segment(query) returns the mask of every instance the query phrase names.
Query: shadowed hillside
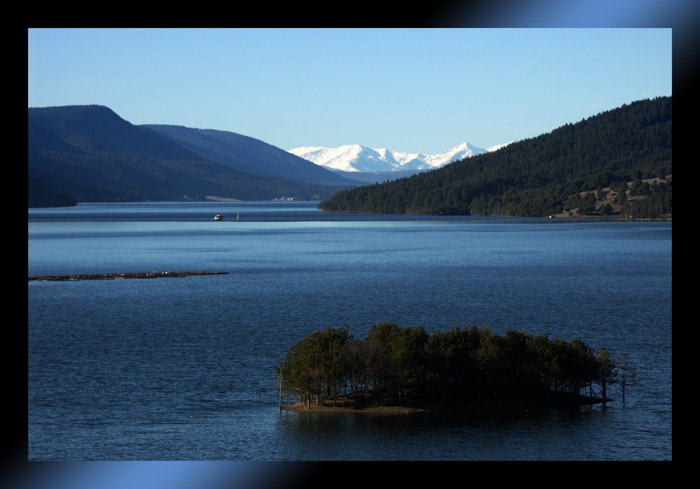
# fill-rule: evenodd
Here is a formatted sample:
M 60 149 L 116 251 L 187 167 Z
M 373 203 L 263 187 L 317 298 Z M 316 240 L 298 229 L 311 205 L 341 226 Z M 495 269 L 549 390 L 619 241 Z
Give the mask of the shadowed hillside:
M 269 200 L 282 197 L 291 197 L 301 201 L 329 197 L 337 188 L 303 182 L 277 176 L 257 176 L 238 171 L 220 162 L 213 161 L 193 152 L 170 139 L 148 128 L 136 126 L 124 120 L 107 107 L 91 105 L 28 109 L 28 149 L 29 205 L 65 205 L 66 201 L 80 202 L 111 201 L 165 201 L 204 200 L 211 197 L 245 200 Z M 51 195 L 61 195 L 67 197 L 56 200 Z
M 205 158 L 222 163 L 244 173 L 255 175 L 271 175 L 320 184 L 350 187 L 358 184 L 350 181 L 331 171 L 279 148 L 254 138 L 231 132 L 208 129 L 198 129 L 169 125 L 145 125 L 140 127 L 145 127 L 153 130 L 197 154 Z

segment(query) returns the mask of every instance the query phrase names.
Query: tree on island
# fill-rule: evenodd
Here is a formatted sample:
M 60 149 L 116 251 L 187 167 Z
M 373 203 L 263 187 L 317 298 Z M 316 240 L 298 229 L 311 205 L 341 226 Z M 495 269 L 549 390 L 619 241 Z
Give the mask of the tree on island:
M 621 386 L 622 399 L 623 405 L 626 401 L 626 386 L 635 382 L 637 377 L 636 368 L 629 360 L 626 355 L 622 354 L 615 359 L 617 369 L 618 369 Z
M 607 386 L 616 381 L 616 363 L 610 352 L 604 348 L 600 348 L 596 360 L 598 369 L 596 369 L 597 375 L 596 379 L 599 383 L 601 388 L 601 397 L 605 403 L 607 399 Z
M 350 335 L 348 326 L 339 329 L 331 328 L 312 333 L 292 346 L 276 368 L 281 390 L 293 395 L 308 408 L 326 401 L 336 404 L 339 398 L 351 399 L 357 408 L 372 404 L 397 405 L 454 405 L 487 402 L 531 402 L 546 405 L 577 405 L 608 401 L 607 390 L 610 383 L 615 382 L 620 361 L 615 361 L 608 350 L 601 348 L 596 355 L 582 340 L 574 339 L 568 342 L 558 338 L 510 330 L 503 335 L 493 334 L 488 327 L 454 328 L 429 335 L 423 327 L 404 327 L 388 322 L 373 325 L 365 338 L 355 339 Z M 600 388 L 600 398 L 594 395 L 594 384 Z

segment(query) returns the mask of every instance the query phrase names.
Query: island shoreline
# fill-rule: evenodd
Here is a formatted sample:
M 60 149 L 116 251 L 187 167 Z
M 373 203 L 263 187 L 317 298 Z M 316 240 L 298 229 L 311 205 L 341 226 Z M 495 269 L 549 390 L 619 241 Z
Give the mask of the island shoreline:
M 532 410 L 561 409 L 575 409 L 585 406 L 612 402 L 613 398 L 603 399 L 598 397 L 570 396 L 554 399 L 550 402 L 543 400 L 533 400 L 493 401 L 442 403 L 433 402 L 397 404 L 370 402 L 359 407 L 354 400 L 347 396 L 342 396 L 335 400 L 327 398 L 317 405 L 314 400 L 310 403 L 300 402 L 280 406 L 280 411 L 314 414 L 363 414 L 382 415 L 393 414 L 397 415 L 410 414 L 475 414 L 501 412 L 524 412 Z

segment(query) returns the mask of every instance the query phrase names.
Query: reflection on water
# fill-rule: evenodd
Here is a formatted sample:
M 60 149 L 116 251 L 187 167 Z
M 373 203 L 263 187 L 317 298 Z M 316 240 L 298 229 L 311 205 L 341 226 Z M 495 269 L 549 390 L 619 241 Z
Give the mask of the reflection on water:
M 299 460 L 377 460 L 571 460 L 571 450 L 567 448 L 573 439 L 584 435 L 595 436 L 595 432 L 611 413 L 605 408 L 587 406 L 576 410 L 532 410 L 519 412 L 482 413 L 477 415 L 455 414 L 407 414 L 403 415 L 369 414 L 327 414 L 283 413 L 278 420 L 281 443 L 286 444 L 285 451 L 296 454 Z M 589 453 L 591 458 L 615 459 L 615 448 L 610 446 L 608 455 Z

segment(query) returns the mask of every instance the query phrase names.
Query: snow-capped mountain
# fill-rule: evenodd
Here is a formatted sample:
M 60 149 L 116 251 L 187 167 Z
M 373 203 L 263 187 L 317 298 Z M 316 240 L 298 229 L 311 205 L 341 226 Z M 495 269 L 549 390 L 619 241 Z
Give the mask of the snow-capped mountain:
M 334 148 L 320 147 L 300 147 L 289 150 L 289 152 L 326 168 L 349 172 L 389 172 L 403 170 L 424 170 L 438 168 L 451 162 L 495 150 L 506 145 L 501 145 L 486 149 L 465 142 L 444 152 L 435 155 L 415 153 L 408 153 L 389 150 L 384 148 L 380 149 L 371 148 L 357 144 L 353 145 L 345 145 Z

